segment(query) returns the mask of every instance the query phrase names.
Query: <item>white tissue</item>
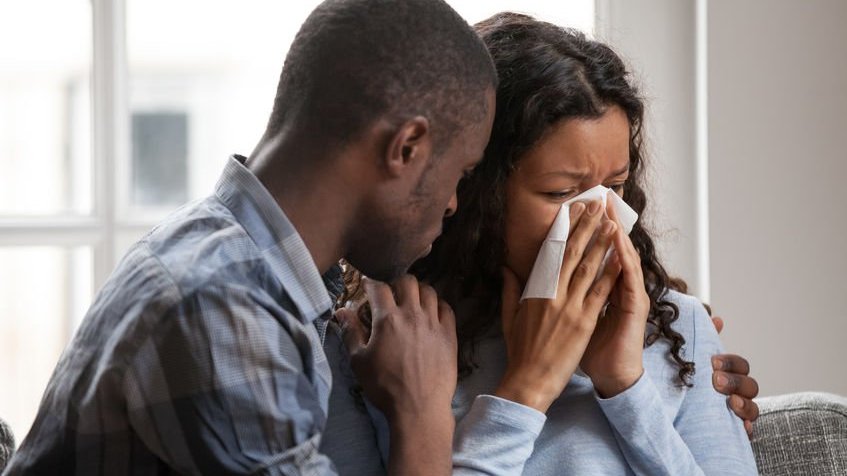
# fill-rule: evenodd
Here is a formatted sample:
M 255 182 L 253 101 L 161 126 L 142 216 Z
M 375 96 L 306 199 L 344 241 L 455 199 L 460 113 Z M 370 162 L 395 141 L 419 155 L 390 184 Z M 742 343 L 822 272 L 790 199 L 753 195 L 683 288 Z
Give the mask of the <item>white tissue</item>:
M 601 184 L 563 203 L 538 254 L 523 293 L 521 300 L 529 298 L 556 299 L 559 278 L 570 228 L 570 206 L 578 202 L 601 201 L 605 211 L 607 200 L 611 200 L 619 221 L 628 235 L 638 218 L 637 213 L 631 208 L 615 193 Z

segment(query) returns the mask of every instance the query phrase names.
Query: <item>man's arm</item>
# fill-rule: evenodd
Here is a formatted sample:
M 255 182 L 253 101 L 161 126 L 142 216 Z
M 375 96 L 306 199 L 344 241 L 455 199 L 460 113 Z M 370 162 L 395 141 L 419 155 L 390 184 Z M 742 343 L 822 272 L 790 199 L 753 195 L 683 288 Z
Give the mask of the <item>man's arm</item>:
M 752 425 L 758 417 L 759 413 L 758 405 L 752 400 L 759 394 L 759 387 L 757 381 L 749 376 L 750 368 L 748 361 L 739 355 L 731 354 L 719 354 L 713 356 L 711 361 L 714 372 L 712 382 L 715 389 L 728 397 L 729 406 L 737 416 L 744 420 L 744 426 L 748 436 L 752 436 Z M 724 322 L 721 317 L 713 316 L 712 321 L 719 334 L 723 330 Z
M 273 303 L 264 306 L 246 289 L 235 287 L 202 291 L 187 297 L 153 324 L 157 326 L 131 359 L 123 378 L 122 388 L 132 429 L 145 446 L 174 471 L 186 474 L 336 474 L 333 463 L 317 449 L 326 417 L 323 390 L 328 390 L 328 383 L 316 374 L 314 352 L 321 352 L 314 326 L 304 325 L 293 316 L 272 311 Z

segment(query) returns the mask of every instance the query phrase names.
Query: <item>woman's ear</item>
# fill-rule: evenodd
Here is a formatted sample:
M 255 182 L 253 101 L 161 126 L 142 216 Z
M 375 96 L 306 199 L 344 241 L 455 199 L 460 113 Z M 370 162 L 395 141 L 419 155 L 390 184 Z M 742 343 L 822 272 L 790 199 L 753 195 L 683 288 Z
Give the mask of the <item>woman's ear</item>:
M 428 119 L 422 116 L 416 116 L 405 121 L 396 129 L 389 142 L 385 152 L 384 165 L 390 176 L 398 177 L 410 172 L 420 169 L 417 174 L 425 167 L 419 167 L 429 162 L 432 154 L 432 135 Z

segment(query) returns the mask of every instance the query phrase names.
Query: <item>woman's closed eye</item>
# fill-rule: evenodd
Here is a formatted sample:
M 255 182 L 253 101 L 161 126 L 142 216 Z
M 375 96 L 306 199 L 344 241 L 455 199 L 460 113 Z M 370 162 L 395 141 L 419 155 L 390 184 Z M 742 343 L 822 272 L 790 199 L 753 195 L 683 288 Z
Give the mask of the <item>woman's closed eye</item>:
M 560 201 L 564 201 L 575 196 L 579 193 L 577 190 L 563 190 L 561 191 L 556 191 L 544 192 L 544 196 L 545 195 L 554 200 Z
M 623 195 L 624 187 L 625 183 L 620 183 L 618 184 L 614 184 L 608 187 L 609 188 L 614 192 L 619 195 Z
M 544 194 L 552 199 L 563 201 L 572 198 L 581 192 L 578 190 L 562 190 L 560 191 L 554 191 L 544 192 Z M 624 183 L 619 183 L 608 186 L 612 191 L 619 195 L 623 194 L 624 187 Z

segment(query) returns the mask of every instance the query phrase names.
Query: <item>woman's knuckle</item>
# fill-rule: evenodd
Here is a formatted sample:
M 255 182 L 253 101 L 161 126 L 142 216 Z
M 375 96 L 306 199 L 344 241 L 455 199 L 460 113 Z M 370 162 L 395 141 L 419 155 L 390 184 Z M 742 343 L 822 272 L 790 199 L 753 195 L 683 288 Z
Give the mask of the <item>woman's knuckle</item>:
M 590 274 L 591 270 L 591 266 L 589 263 L 582 261 L 577 267 L 575 272 L 576 276 L 581 277 L 581 278 L 586 277 Z
M 593 332 L 595 325 L 595 321 L 590 316 L 586 315 L 581 319 L 576 320 L 574 324 L 574 328 L 580 333 L 589 333 Z
M 566 244 L 565 253 L 565 257 L 572 260 L 581 258 L 582 252 L 577 243 L 573 243 Z

